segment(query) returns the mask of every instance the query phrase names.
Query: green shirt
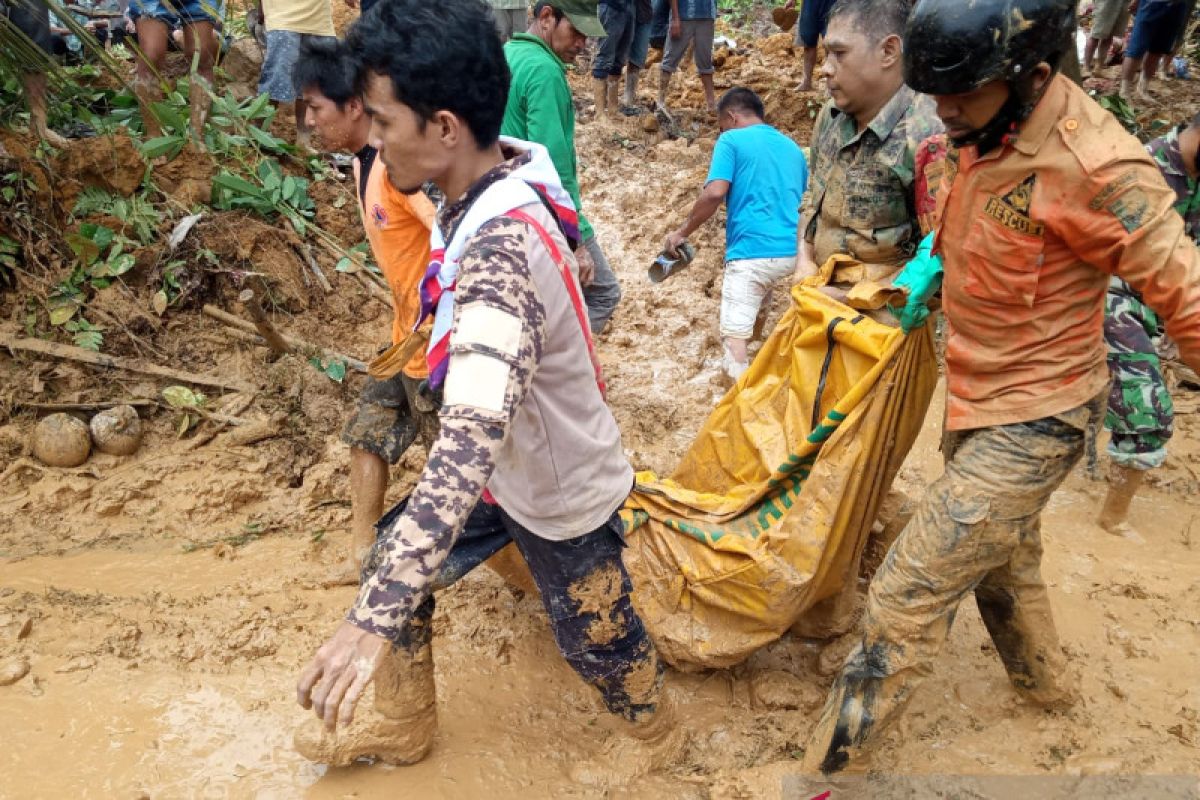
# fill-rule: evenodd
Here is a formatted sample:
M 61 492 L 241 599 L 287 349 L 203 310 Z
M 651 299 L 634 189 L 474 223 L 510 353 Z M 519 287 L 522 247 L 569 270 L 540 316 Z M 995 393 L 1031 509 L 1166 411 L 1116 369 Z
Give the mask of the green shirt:
M 566 66 L 541 38 L 526 33 L 517 33 L 503 47 L 511 74 L 511 84 L 501 129 L 503 135 L 538 143 L 547 148 L 563 186 L 569 193 L 579 213 L 580 238 L 585 241 L 594 235 L 592 227 L 582 212 L 574 138 L 575 126 L 574 106 L 566 76 Z

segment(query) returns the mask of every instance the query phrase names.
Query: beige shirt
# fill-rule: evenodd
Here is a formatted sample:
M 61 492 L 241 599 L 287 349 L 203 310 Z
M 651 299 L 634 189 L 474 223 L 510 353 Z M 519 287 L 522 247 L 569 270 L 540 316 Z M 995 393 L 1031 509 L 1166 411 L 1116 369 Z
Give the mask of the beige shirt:
M 331 0 L 262 0 L 266 29 L 270 31 L 279 30 L 311 35 L 332 36 L 336 35 L 331 12 Z

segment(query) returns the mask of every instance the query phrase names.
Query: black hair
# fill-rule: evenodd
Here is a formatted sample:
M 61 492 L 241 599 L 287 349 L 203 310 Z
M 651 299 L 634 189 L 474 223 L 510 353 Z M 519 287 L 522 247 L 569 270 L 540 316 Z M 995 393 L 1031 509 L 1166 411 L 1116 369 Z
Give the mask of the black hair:
M 310 88 L 314 88 L 342 109 L 349 100 L 359 96 L 356 84 L 357 64 L 342 42 L 316 37 L 301 37 L 299 56 L 293 68 L 292 76 L 295 89 L 298 95 Z
M 828 17 L 829 22 L 838 17 L 848 16 L 857 22 L 856 27 L 864 33 L 871 42 L 876 43 L 893 34 L 903 38 L 911 7 L 910 0 L 837 0 Z
M 363 93 L 370 72 L 390 78 L 395 99 L 412 109 L 424 123 L 439 111 L 449 111 L 465 122 L 480 150 L 492 145 L 498 140 L 510 83 L 510 74 L 490 8 L 479 0 L 445 0 L 436 4 L 423 0 L 389 0 L 378 2 L 351 26 L 344 45 L 357 56 L 356 88 Z
M 719 100 L 717 107 L 719 113 L 734 110 L 738 110 L 751 113 L 761 119 L 765 117 L 765 111 L 763 103 L 759 95 L 749 88 L 737 86 L 726 91 Z
M 549 0 L 538 0 L 533 9 L 533 18 L 536 19 L 540 14 L 543 9 L 548 7 L 552 9 L 556 22 L 562 20 L 564 16 L 564 12 L 557 7 Z

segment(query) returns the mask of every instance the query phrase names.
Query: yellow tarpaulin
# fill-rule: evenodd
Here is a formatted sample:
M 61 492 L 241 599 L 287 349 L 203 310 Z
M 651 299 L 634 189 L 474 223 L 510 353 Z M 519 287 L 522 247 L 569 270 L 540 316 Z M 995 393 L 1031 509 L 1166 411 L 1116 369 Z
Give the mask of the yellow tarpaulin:
M 884 325 L 806 285 L 793 288 L 792 304 L 745 374 L 718 404 L 670 479 L 643 472 L 623 513 L 629 534 L 626 560 L 635 588 L 634 601 L 662 654 L 672 663 L 722 667 L 738 663 L 785 632 L 821 601 L 836 597 L 857 575 L 857 564 L 881 501 L 921 427 L 937 378 L 930 325 L 905 336 L 899 329 Z

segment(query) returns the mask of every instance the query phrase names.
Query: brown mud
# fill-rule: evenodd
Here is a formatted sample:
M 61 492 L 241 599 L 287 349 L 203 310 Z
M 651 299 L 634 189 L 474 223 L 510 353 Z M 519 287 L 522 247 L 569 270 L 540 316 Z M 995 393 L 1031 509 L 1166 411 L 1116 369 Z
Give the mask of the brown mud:
M 0 712 L 8 732 L 0 752 L 0 797 L 571 797 L 784 798 L 831 678 L 822 644 L 786 636 L 734 669 L 666 676 L 689 745 L 672 764 L 620 790 L 578 785 L 568 779 L 571 767 L 601 754 L 614 722 L 559 656 L 538 598 L 481 569 L 439 596 L 434 641 L 439 727 L 433 751 L 420 764 L 401 768 L 368 764 L 330 770 L 307 762 L 292 750 L 293 731 L 312 716 L 295 705 L 294 680 L 354 598 L 353 588 L 321 588 L 348 543 L 347 454 L 337 435 L 360 386 L 355 375 L 335 384 L 296 355 L 277 357 L 199 313 L 206 301 L 228 308 L 253 271 L 278 298 L 271 317 L 286 332 L 364 359 L 387 339 L 391 313 L 315 246 L 314 254 L 336 290 L 328 295 L 315 284 L 290 228 L 237 214 L 207 214 L 183 245 L 196 293 L 160 318 L 149 309 L 164 258 L 153 252 L 114 296 L 105 351 L 251 382 L 260 388 L 248 399 L 209 391 L 212 410 L 275 425 L 277 434 L 248 447 L 191 441 L 220 423 L 208 420 L 180 440 L 177 413 L 164 405 L 142 409 L 146 441 L 132 457 L 95 454 L 80 469 L 44 469 L 26 459 L 26 442 L 38 415 L 28 404 L 158 397 L 162 382 L 65 362 L 0 356 Z M 1137 540 L 1109 536 L 1093 523 L 1105 489 L 1080 466 L 1052 501 L 1044 518 L 1045 574 L 1061 636 L 1084 699 L 1065 714 L 1041 712 L 1018 701 L 972 603 L 964 604 L 945 651 L 873 762 L 884 773 L 904 775 L 1026 775 L 1197 774 L 1200 761 L 1200 690 L 1194 660 L 1200 649 L 1200 530 L 1192 497 L 1200 487 L 1200 404 L 1182 390 L 1169 459 L 1132 503 Z M 695 236 L 697 260 L 664 284 L 650 284 L 644 272 L 701 187 L 717 131 L 702 115 L 698 81 L 682 70 L 672 95 L 688 137 L 658 141 L 637 121 L 593 122 L 585 100 L 578 140 L 586 209 L 624 286 L 625 298 L 598 345 L 627 450 L 637 468 L 669 473 L 723 390 L 717 329 L 723 233 L 720 215 Z M 717 86 L 746 81 L 767 94 L 784 130 L 806 145 L 818 96 L 794 97 L 798 60 L 778 34 L 747 53 L 726 53 Z M 0 333 L 25 336 L 27 293 L 43 292 L 66 263 L 61 253 L 34 248 L 47 274 L 17 275 L 17 290 L 0 294 Z M 897 482 L 913 498 L 939 473 L 940 395 Z M 351 245 L 360 239 L 352 200 L 320 223 Z M 393 472 L 392 499 L 410 488 L 421 460 L 410 454 Z M 1196 92 L 1184 84 L 1175 108 L 1192 111 Z M 768 316 L 776 319 L 787 299 L 779 292 Z M 325 201 L 341 192 L 333 187 L 313 192 Z

